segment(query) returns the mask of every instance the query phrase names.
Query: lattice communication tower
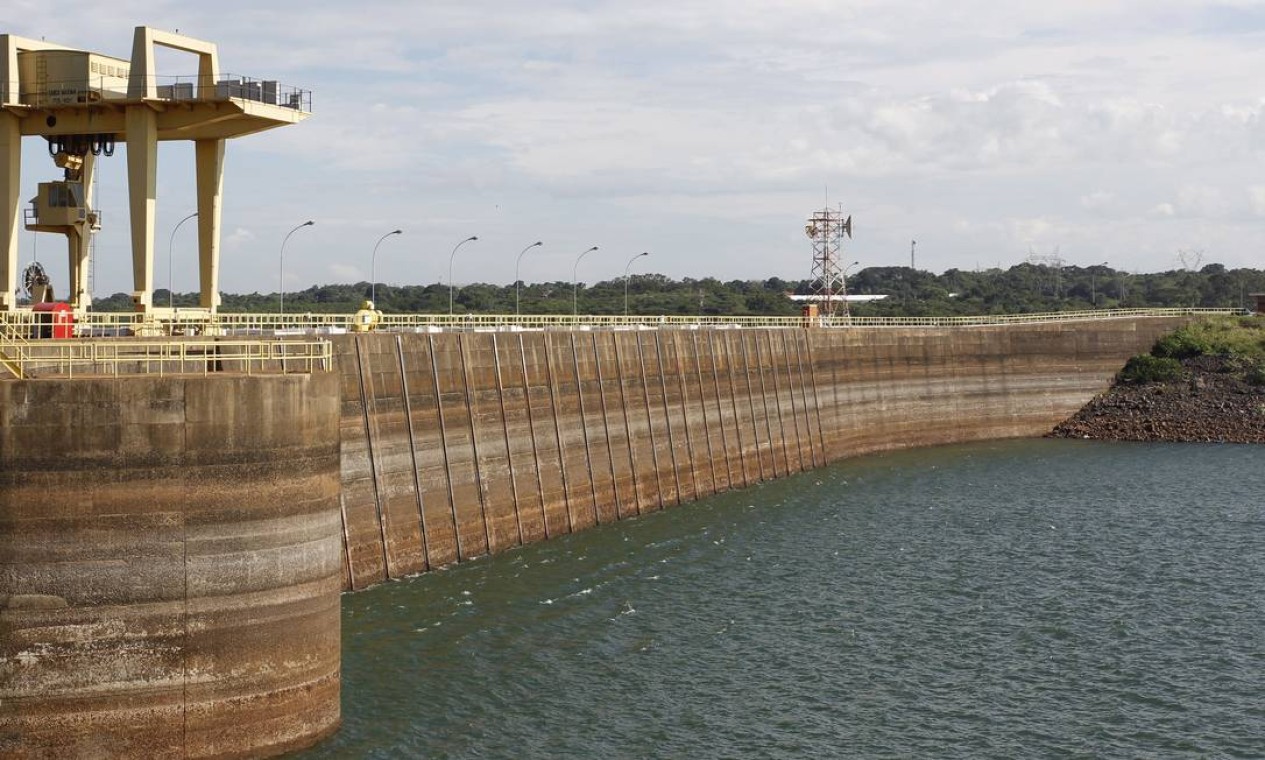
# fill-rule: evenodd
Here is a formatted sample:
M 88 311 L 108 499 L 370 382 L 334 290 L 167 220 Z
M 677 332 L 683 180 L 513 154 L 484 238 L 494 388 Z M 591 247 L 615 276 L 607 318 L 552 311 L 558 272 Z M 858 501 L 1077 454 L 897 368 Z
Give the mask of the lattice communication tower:
M 852 219 L 850 215 L 845 218 L 841 210 L 832 210 L 828 208 L 810 214 L 805 230 L 806 234 L 812 241 L 813 248 L 812 279 L 811 286 L 813 299 L 819 303 L 820 314 L 825 317 L 834 316 L 837 312 L 847 315 L 846 282 L 840 263 L 841 244 L 844 236 L 852 238 Z

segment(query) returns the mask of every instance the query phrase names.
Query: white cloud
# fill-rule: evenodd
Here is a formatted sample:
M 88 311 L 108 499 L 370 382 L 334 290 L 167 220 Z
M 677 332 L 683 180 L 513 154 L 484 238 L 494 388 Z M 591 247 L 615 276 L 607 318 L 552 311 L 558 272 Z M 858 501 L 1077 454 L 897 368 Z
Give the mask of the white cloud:
M 345 264 L 332 264 L 327 267 L 327 274 L 337 282 L 355 282 L 367 280 L 367 275 L 358 267 Z
M 104 18 L 83 0 L 69 0 L 56 10 L 20 0 L 8 31 L 127 56 L 133 18 L 219 43 L 222 69 L 312 88 L 315 113 L 304 123 L 232 142 L 225 185 L 225 290 L 275 282 L 277 251 L 284 234 L 302 219 L 317 218 L 317 228 L 286 251 L 286 286 L 365 279 L 372 242 L 384 231 L 404 227 L 408 235 L 377 263 L 383 281 L 443 281 L 452 244 L 473 233 L 482 239 L 458 261 L 456 277 L 510 282 L 514 255 L 528 241 L 546 239 L 547 249 L 523 262 L 525 278 L 569 278 L 572 253 L 597 244 L 607 256 L 593 259 L 592 280 L 620 273 L 619 253 L 653 249 L 655 270 L 672 276 L 807 277 L 811 258 L 801 234 L 803 216 L 823 202 L 824 188 L 855 215 L 858 234 L 850 249 L 868 265 L 904 261 L 910 238 L 919 239 L 918 265 L 938 269 L 1019 261 L 1030 246 L 1061 249 L 1067 258 L 1139 270 L 1172 258 L 1172 224 L 1197 225 L 1211 261 L 1260 266 L 1250 253 L 1265 245 L 1265 195 L 1259 182 L 1265 151 L 1265 47 L 1203 3 L 1174 0 L 997 4 L 980 0 L 750 2 L 536 3 L 368 0 L 351 6 L 225 1 L 201 8 L 144 0 L 127 0 Z M 99 238 L 98 289 L 131 290 L 123 180 L 102 181 L 108 228 Z M 193 184 L 188 166 L 161 183 L 160 220 L 186 212 Z M 24 151 L 23 188 L 29 189 L 52 170 L 40 145 Z M 102 164 L 106 178 L 127 173 L 118 158 Z
M 251 231 L 244 228 L 238 227 L 226 232 L 222 235 L 222 241 L 223 247 L 227 250 L 238 250 L 254 242 L 256 238 L 255 234 Z
M 1175 205 L 1177 214 L 1185 217 L 1208 218 L 1215 218 L 1227 215 L 1230 209 L 1227 202 L 1220 190 L 1215 187 L 1199 185 L 1189 185 L 1181 188 Z
M 1114 193 L 1103 190 L 1096 190 L 1080 197 L 1080 206 L 1090 212 L 1099 213 L 1105 213 L 1111 210 L 1116 204 L 1116 197 Z

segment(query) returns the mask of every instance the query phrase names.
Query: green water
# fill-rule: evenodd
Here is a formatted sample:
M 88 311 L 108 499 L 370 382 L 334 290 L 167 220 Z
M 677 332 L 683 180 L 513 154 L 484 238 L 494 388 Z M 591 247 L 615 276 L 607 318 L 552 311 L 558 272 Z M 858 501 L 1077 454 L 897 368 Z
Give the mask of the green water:
M 958 446 L 869 457 L 343 598 L 343 729 L 303 758 L 772 758 L 1265 757 L 1265 449 L 1250 446 L 1107 444 L 1072 441 L 1026 441 Z

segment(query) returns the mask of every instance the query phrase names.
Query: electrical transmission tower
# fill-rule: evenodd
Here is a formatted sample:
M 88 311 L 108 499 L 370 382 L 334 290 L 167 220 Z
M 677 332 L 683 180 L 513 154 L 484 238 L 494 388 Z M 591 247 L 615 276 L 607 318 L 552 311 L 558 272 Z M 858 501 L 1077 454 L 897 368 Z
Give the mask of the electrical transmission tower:
M 805 230 L 807 236 L 812 240 L 813 256 L 811 283 L 813 300 L 818 302 L 821 315 L 829 319 L 836 314 L 836 303 L 841 304 L 840 313 L 845 317 L 849 314 L 846 296 L 846 281 L 840 263 L 841 242 L 844 236 L 852 238 L 852 219 L 850 215 L 845 219 L 841 210 L 835 211 L 826 208 L 815 212 L 809 217 Z
M 1204 256 L 1204 249 L 1179 249 L 1177 256 L 1183 269 L 1190 271 L 1198 270 Z
M 1066 261 L 1059 255 L 1059 247 L 1056 246 L 1051 254 L 1036 254 L 1030 246 L 1027 262 L 1033 265 L 1047 267 L 1052 270 L 1051 292 L 1056 299 L 1060 297 L 1061 285 L 1061 270 Z

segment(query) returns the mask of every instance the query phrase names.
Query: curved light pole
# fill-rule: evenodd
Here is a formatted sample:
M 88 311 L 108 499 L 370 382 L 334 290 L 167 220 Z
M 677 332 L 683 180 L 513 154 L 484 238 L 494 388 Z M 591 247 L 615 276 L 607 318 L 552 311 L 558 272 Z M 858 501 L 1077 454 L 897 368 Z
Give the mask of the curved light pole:
M 393 235 L 403 234 L 401 229 L 397 229 L 383 235 L 377 242 L 374 247 L 371 259 L 371 296 L 370 300 L 373 304 L 372 308 L 376 308 L 376 257 L 379 247 L 384 240 Z
M 845 266 L 840 275 L 840 280 L 842 304 L 843 313 L 845 317 L 850 317 L 850 307 L 847 298 L 847 273 L 851 268 L 859 265 L 859 261 L 855 261 Z M 833 306 L 832 304 L 828 313 L 833 314 Z
M 450 297 L 449 310 L 449 314 L 453 315 L 454 291 L 452 271 L 453 267 L 453 261 L 458 250 L 461 247 L 466 243 L 479 240 L 477 236 L 470 236 L 456 245 L 452 251 L 450 259 L 448 274 Z
M 643 252 L 632 257 L 628 262 L 625 268 L 624 279 L 625 288 L 624 289 L 624 315 L 628 316 L 629 310 L 628 283 L 629 273 L 629 269 L 632 263 L 641 257 L 648 256 L 649 252 Z
M 1107 262 L 1103 262 L 1099 264 L 1091 265 L 1089 268 L 1091 276 L 1091 309 L 1097 309 L 1096 280 L 1097 268 L 1107 266 Z
M 578 318 L 578 281 L 577 279 L 578 265 L 583 258 L 587 255 L 598 250 L 598 246 L 592 246 L 578 256 L 573 267 L 573 319 Z
M 169 309 L 173 307 L 172 284 L 172 250 L 174 246 L 174 238 L 176 233 L 183 223 L 199 215 L 198 212 L 194 212 L 181 219 L 175 226 L 172 231 L 169 242 L 168 273 Z
M 285 246 L 290 236 L 300 229 L 304 227 L 315 225 L 313 220 L 308 220 L 289 231 L 285 237 L 281 246 L 280 255 L 279 290 L 279 314 L 284 315 L 284 256 Z
M 523 249 L 518 256 L 516 262 L 515 276 L 516 294 L 516 318 L 519 314 L 520 294 L 519 265 L 523 257 L 529 249 L 543 245 L 542 241 L 538 241 Z

